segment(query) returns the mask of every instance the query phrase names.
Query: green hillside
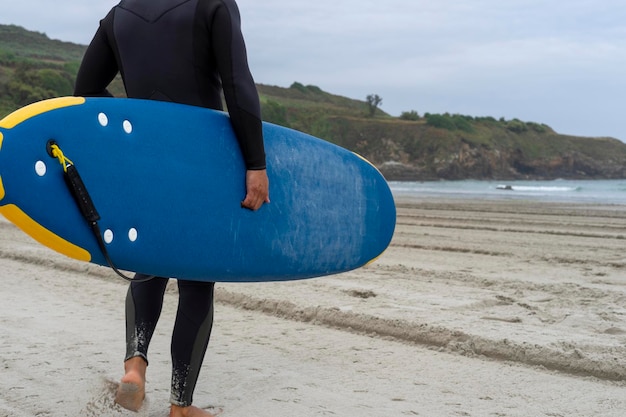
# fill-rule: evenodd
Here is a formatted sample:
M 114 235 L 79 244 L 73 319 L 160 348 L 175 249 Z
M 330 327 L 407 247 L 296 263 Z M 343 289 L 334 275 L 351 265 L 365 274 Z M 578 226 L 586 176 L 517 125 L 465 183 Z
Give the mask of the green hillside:
M 370 118 L 367 104 L 363 101 L 353 100 L 323 92 L 317 87 L 294 83 L 289 89 L 259 85 L 265 120 L 301 130 L 343 146 L 364 156 L 380 168 L 388 178 L 420 180 L 444 179 L 597 178 L 625 178 L 626 144 L 616 139 L 608 138 L 589 138 L 561 135 L 545 124 L 512 120 L 444 114 L 425 114 L 421 117 L 415 112 L 407 112 L 400 118 L 392 117 L 380 111 Z
M 424 180 L 439 179 L 479 179 L 626 178 L 626 144 L 612 138 L 588 138 L 560 135 L 542 123 L 447 114 L 433 114 L 408 111 L 398 118 L 392 117 L 364 100 L 356 100 L 331 94 L 315 86 L 295 82 L 288 88 L 258 84 L 264 120 L 303 131 L 335 143 L 361 154 L 380 168 L 388 179 Z M 24 105 L 47 98 L 72 94 L 75 77 L 85 46 L 49 39 L 45 34 L 29 31 L 15 25 L 0 25 L 0 118 Z M 123 87 L 118 77 L 111 89 L 116 96 L 123 96 Z
M 60 62 L 65 62 L 80 61 L 86 48 L 85 46 L 55 40 L 51 40 L 43 33 L 28 31 L 21 27 L 13 25 L 0 25 L 0 46 L 4 51 L 9 51 L 17 56 L 47 61 Z
M 73 83 L 80 60 L 85 50 L 84 46 L 58 41 L 51 40 L 44 34 L 28 31 L 20 27 L 12 25 L 0 25 L 0 115 L 3 115 L 19 107 L 39 100 L 57 95 L 71 95 L 73 90 Z
M 74 82 L 86 46 L 72 43 L 49 39 L 45 34 L 29 31 L 21 27 L 13 25 L 0 25 L 0 118 L 22 106 L 44 99 L 59 96 L 72 95 Z M 113 89 L 117 94 L 123 91 L 119 79 Z

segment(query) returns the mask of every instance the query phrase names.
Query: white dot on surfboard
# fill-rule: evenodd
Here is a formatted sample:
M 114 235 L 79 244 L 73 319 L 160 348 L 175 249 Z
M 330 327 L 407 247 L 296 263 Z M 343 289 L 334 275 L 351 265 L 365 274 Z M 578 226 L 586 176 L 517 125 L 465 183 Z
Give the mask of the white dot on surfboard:
M 134 242 L 137 240 L 138 236 L 138 234 L 137 229 L 133 228 L 131 228 L 128 233 L 129 240 L 132 242 Z
M 107 115 L 103 113 L 99 113 L 98 118 L 99 123 L 103 126 L 103 127 L 108 125 L 108 119 Z
M 114 236 L 112 230 L 108 229 L 104 232 L 104 239 L 105 243 L 109 244 L 112 243 Z
M 47 168 L 46 164 L 42 161 L 37 161 L 35 165 L 35 170 L 37 175 L 41 177 L 42 177 L 46 174 L 47 170 Z
M 132 132 L 133 128 L 133 127 L 130 121 L 126 120 L 123 123 L 123 128 L 126 133 L 129 134 Z

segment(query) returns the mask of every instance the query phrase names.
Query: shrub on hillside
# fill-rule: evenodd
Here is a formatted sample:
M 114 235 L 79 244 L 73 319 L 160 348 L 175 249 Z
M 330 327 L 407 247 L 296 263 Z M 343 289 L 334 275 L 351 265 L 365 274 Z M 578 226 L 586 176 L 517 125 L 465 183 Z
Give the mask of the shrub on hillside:
M 420 117 L 416 110 L 412 110 L 407 112 L 407 111 L 404 112 L 400 115 L 400 119 L 410 121 L 417 121 L 421 118 Z
M 472 132 L 473 130 L 471 123 L 472 118 L 468 116 L 456 115 L 451 115 L 447 113 L 443 114 L 433 114 L 427 113 L 425 116 L 427 125 L 438 128 L 446 129 L 451 131 L 458 130 L 468 132 Z

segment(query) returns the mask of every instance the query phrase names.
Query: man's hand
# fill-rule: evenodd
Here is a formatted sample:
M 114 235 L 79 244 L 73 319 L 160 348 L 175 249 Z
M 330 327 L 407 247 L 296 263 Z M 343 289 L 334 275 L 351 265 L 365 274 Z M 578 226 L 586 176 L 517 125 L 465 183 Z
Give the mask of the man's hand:
M 269 203 L 269 181 L 266 170 L 248 170 L 246 173 L 246 189 L 247 193 L 245 198 L 240 205 L 244 208 L 252 210 L 257 210 L 265 203 Z

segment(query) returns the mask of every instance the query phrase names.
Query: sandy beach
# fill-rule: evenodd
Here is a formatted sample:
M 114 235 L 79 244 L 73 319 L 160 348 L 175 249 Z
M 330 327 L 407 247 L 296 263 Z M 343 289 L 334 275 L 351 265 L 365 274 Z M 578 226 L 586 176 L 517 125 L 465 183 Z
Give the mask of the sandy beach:
M 440 417 L 455 416 L 557 417 L 624 416 L 626 405 L 626 206 L 450 199 L 398 200 L 398 224 L 391 246 L 375 264 L 344 274 L 299 282 L 218 285 L 214 331 L 195 395 L 196 405 L 221 412 L 222 417 L 329 416 L 362 417 L 413 416 Z M 115 385 L 122 374 L 124 349 L 124 302 L 127 284 L 105 268 L 74 261 L 41 246 L 0 217 L 0 417 L 123 416 L 167 417 L 170 371 L 169 342 L 177 301 L 176 288 L 172 281 L 151 349 L 146 404 L 138 414 L 122 410 L 112 402 Z

